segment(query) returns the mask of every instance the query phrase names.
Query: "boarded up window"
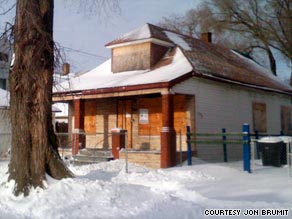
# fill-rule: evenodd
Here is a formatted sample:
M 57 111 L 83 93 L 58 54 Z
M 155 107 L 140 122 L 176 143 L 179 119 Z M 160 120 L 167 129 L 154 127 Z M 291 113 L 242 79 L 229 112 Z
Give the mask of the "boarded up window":
M 186 134 L 186 126 L 187 122 L 186 113 L 186 96 L 182 95 L 176 95 L 174 98 L 174 127 L 177 134 L 177 135 L 181 132 L 182 134 Z
M 156 136 L 160 135 L 160 131 L 162 124 L 161 109 L 162 111 L 161 101 L 161 97 L 157 97 L 155 98 L 141 98 L 139 101 L 139 112 L 141 108 L 142 109 L 147 109 L 148 111 L 148 123 L 144 124 L 139 123 L 139 135 L 146 136 Z
M 291 107 L 289 106 L 281 106 L 281 129 L 284 133 L 285 134 L 292 134 L 291 121 Z
M 253 115 L 253 127 L 254 131 L 265 132 L 267 132 L 267 121 L 266 108 L 266 104 L 264 103 L 253 103 L 252 107 Z
M 160 135 L 160 133 L 162 125 L 162 112 L 161 114 L 162 108 L 161 97 L 156 97 L 158 98 L 141 98 L 139 101 L 139 112 L 147 110 L 148 114 L 148 123 L 144 123 L 139 122 L 139 135 L 143 135 L 147 136 L 152 135 Z M 174 98 L 174 127 L 177 134 L 181 131 L 183 135 L 184 134 L 186 133 L 187 116 L 186 115 L 186 97 L 183 95 L 175 95 Z
M 84 131 L 87 133 L 96 133 L 96 121 L 97 105 L 95 101 L 85 101 L 85 107 L 84 124 Z

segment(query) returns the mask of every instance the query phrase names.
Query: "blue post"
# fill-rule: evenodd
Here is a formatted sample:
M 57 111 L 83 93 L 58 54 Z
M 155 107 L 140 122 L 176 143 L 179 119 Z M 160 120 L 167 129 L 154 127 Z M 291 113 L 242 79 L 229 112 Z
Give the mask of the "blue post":
M 223 134 L 226 133 L 226 129 L 224 128 L 222 128 L 222 133 L 223 133 L 222 137 L 223 143 L 223 148 L 224 162 L 228 162 L 227 157 L 227 144 L 225 142 L 227 139 L 226 135 Z
M 251 173 L 250 159 L 251 159 L 250 141 L 250 129 L 249 124 L 243 124 L 243 126 L 242 130 L 244 135 L 243 138 L 244 143 L 243 146 L 243 170 L 248 172 Z
M 256 143 L 256 149 L 257 155 L 257 159 L 260 159 L 260 148 L 258 143 Z M 255 139 L 257 139 L 258 141 L 259 137 L 259 132 L 257 131 L 255 131 Z
M 190 126 L 185 127 L 187 128 L 187 155 L 188 165 L 191 166 L 192 164 L 192 154 L 191 141 L 190 143 L 191 137 Z

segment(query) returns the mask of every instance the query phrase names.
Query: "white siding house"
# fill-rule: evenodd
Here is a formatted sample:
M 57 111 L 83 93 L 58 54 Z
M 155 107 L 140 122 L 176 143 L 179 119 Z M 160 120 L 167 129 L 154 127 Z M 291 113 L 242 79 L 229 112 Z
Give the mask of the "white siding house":
M 0 89 L 0 158 L 4 156 L 6 156 L 11 144 L 11 127 L 10 122 L 9 103 L 9 92 L 6 91 L 2 89 Z
M 195 120 L 196 132 L 201 133 L 216 133 L 221 132 L 222 128 L 225 128 L 227 132 L 242 132 L 242 124 L 246 123 L 250 124 L 251 133 L 255 132 L 253 124 L 253 103 L 262 103 L 266 104 L 266 115 L 267 129 L 266 134 L 278 134 L 282 131 L 281 116 L 281 106 L 286 106 L 290 108 L 291 101 L 291 97 L 286 95 L 274 93 L 259 91 L 253 88 L 249 88 L 236 85 L 224 84 L 204 79 L 193 78 L 173 86 L 173 92 L 183 94 L 194 95 L 195 99 Z M 210 161 L 222 161 L 223 153 L 222 145 L 203 145 L 199 144 L 196 148 L 198 158 Z M 242 158 L 242 145 L 227 145 L 228 156 L 228 160 L 237 160 Z
M 251 132 L 259 132 L 263 134 L 280 134 L 280 130 L 287 134 L 292 134 L 291 121 L 291 104 L 292 88 L 282 82 L 268 70 L 249 59 L 230 49 L 212 43 L 210 32 L 206 40 L 192 38 L 148 23 L 141 27 L 123 35 L 107 44 L 107 48 L 112 49 L 112 58 L 90 71 L 70 78 L 69 82 L 63 82 L 59 88 L 54 91 L 54 101 L 68 102 L 70 107 L 69 126 L 76 131 L 88 133 L 106 132 L 112 128 L 122 128 L 128 131 L 129 148 L 133 150 L 152 150 L 154 154 L 159 154 L 161 168 L 175 165 L 175 154 L 180 148 L 180 141 L 174 139 L 179 133 L 186 134 L 186 125 L 191 126 L 191 132 L 220 132 L 223 127 L 229 132 L 240 132 L 244 123 L 250 124 Z M 222 160 L 222 145 L 217 147 L 204 145 L 197 145 L 193 148 L 196 156 L 209 160 Z M 230 159 L 240 159 L 242 147 L 229 145 L 228 151 L 233 151 Z M 80 139 L 78 143 L 86 147 L 91 145 L 92 139 Z M 138 162 L 149 158 L 149 151 L 134 162 Z M 182 148 L 186 150 L 186 144 L 183 139 Z M 141 123 L 141 117 L 146 118 Z

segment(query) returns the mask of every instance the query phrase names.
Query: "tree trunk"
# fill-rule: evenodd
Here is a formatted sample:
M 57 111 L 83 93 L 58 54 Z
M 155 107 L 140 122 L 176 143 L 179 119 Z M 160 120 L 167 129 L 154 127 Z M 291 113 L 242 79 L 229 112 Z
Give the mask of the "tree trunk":
M 14 191 L 15 195 L 23 194 L 28 195 L 31 187 L 43 187 L 43 182 L 46 178 L 46 172 L 54 178 L 59 179 L 72 176 L 72 174 L 63 163 L 57 151 L 57 143 L 52 124 L 52 115 L 51 111 L 54 59 L 53 26 L 53 0 L 17 0 L 16 20 L 14 30 L 14 44 L 15 60 L 13 68 L 10 74 L 10 103 L 12 130 L 11 160 L 9 167 L 9 180 L 15 180 L 15 187 Z

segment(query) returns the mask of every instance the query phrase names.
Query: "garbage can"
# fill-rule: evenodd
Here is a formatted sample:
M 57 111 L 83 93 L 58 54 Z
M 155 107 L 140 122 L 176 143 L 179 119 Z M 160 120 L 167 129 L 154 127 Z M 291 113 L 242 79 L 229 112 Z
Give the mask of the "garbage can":
M 285 144 L 285 146 L 283 150 L 283 154 L 282 152 L 281 157 L 282 164 L 288 164 L 287 159 L 287 158 L 289 159 L 287 155 L 287 148 L 289 150 L 289 147 L 287 147 L 290 142 L 291 145 L 292 141 L 292 137 L 290 136 L 280 136 L 280 137 Z M 292 153 L 290 152 L 292 151 L 288 151 L 288 153 Z
M 258 142 L 260 148 L 263 166 L 269 166 L 282 167 L 280 166 L 287 163 L 286 154 L 286 145 L 283 140 L 279 137 L 263 137 L 265 138 L 261 138 Z

